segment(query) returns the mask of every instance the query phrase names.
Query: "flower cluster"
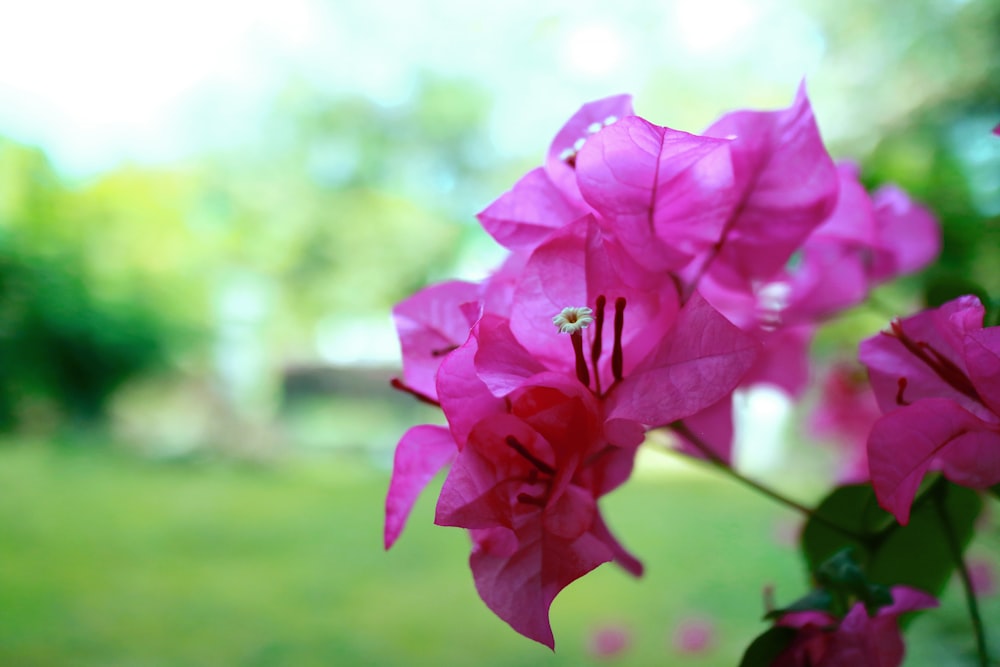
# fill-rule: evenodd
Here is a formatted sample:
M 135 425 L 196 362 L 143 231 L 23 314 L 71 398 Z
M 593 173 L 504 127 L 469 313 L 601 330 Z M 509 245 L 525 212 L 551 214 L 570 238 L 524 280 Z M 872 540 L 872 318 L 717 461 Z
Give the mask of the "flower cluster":
M 550 647 L 555 645 L 547 614 L 559 590 L 604 562 L 613 561 L 637 576 L 643 567 L 614 537 L 600 514 L 599 499 L 629 479 L 637 448 L 651 429 L 671 429 L 681 451 L 728 465 L 732 440 L 731 395 L 737 387 L 767 381 L 798 395 L 807 381 L 807 347 L 818 322 L 863 300 L 872 286 L 923 266 L 938 253 L 940 238 L 934 218 L 895 188 L 866 193 L 852 164 L 835 164 L 824 147 L 804 87 L 786 110 L 729 112 L 699 135 L 660 126 L 634 114 L 629 96 L 615 96 L 584 105 L 558 132 L 543 162 L 477 216 L 483 228 L 510 252 L 502 266 L 480 283 L 453 281 L 428 287 L 398 305 L 394 313 L 403 353 L 403 375 L 393 385 L 443 409 L 448 426 L 416 425 L 399 441 L 386 506 L 385 546 L 395 542 L 420 491 L 439 470 L 451 464 L 436 507 L 436 524 L 466 528 L 472 538 L 471 570 L 484 603 L 517 631 Z

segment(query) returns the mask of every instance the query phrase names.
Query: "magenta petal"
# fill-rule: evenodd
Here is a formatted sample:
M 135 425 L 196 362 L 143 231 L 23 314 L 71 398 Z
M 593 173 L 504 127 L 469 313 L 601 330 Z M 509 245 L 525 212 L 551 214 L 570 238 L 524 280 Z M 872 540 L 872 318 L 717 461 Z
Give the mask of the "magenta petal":
M 868 367 L 871 384 L 882 412 L 888 412 L 906 403 L 911 403 L 924 398 L 949 398 L 976 413 L 984 412 L 983 407 L 948 382 L 904 345 L 897 335 L 883 332 L 861 342 L 859 349 L 859 360 Z M 916 345 L 930 348 L 962 372 L 966 372 L 963 350 L 965 337 L 968 332 L 982 329 L 983 307 L 976 297 L 967 296 L 953 300 L 934 310 L 927 310 L 902 320 L 898 325 L 904 335 Z M 901 392 L 901 377 L 905 382 Z
M 592 138 L 579 154 L 576 167 L 581 194 L 601 216 L 602 227 L 622 244 L 636 261 L 651 271 L 676 269 L 717 241 L 736 196 L 727 140 L 698 136 L 654 125 L 638 117 L 630 117 L 615 124 Z
M 1000 327 L 991 327 L 968 333 L 964 340 L 964 355 L 970 378 L 981 398 L 994 413 L 1000 416 Z
M 631 95 L 616 95 L 584 104 L 567 122 L 556 135 L 548 151 L 545 164 L 545 169 L 549 176 L 561 191 L 572 198 L 577 198 L 579 194 L 576 185 L 575 158 L 581 144 L 584 144 L 605 126 L 633 114 Z
M 464 445 L 474 425 L 486 416 L 503 412 L 505 408 L 503 400 L 493 396 L 476 371 L 475 360 L 478 349 L 478 341 L 476 336 L 471 336 L 464 344 L 447 356 L 441 365 L 436 384 L 438 398 L 455 441 L 461 450 Z
M 551 180 L 544 169 L 536 168 L 520 179 L 511 190 L 503 195 L 477 216 L 482 225 L 500 245 L 510 249 L 530 249 L 538 244 L 555 229 L 562 227 L 587 212 L 586 207 L 569 202 Z
M 516 340 L 510 330 L 507 320 L 495 316 L 485 315 L 476 327 L 479 344 L 475 359 L 476 370 L 482 380 L 495 396 L 503 396 L 523 385 L 528 378 L 545 371 L 545 367 Z
M 942 243 L 942 233 L 938 222 L 930 211 L 912 201 L 903 190 L 893 185 L 887 185 L 876 191 L 873 196 L 874 209 L 880 240 L 872 261 L 871 276 L 873 280 L 883 281 L 922 269 L 936 258 L 940 252 Z
M 934 596 L 924 591 L 906 586 L 893 586 L 891 592 L 893 601 L 891 605 L 879 609 L 878 615 L 898 615 L 907 612 L 937 607 L 940 603 Z
M 384 546 L 389 549 L 401 533 L 414 503 L 426 485 L 456 454 L 457 448 L 448 430 L 444 426 L 422 425 L 409 429 L 400 440 L 395 452 L 393 470 L 385 506 Z
M 468 339 L 471 324 L 463 310 L 461 305 L 478 300 L 478 288 L 475 284 L 461 281 L 449 281 L 427 287 L 396 305 L 392 312 L 401 343 L 405 383 L 413 390 L 436 399 L 435 378 L 438 369 L 446 355 Z
M 779 271 L 794 251 L 816 227 L 824 221 L 836 203 L 839 185 L 837 171 L 824 146 L 803 85 L 791 107 L 777 111 L 740 111 L 728 114 L 707 129 L 705 135 L 717 137 L 733 137 L 731 148 L 737 184 L 743 194 L 731 216 L 723 246 L 715 263 L 746 282 L 768 278 Z
M 702 410 L 681 420 L 683 427 L 698 439 L 699 444 L 708 447 L 712 455 L 727 464 L 731 464 L 733 434 L 732 393 Z M 698 459 L 707 459 L 712 458 L 682 434 L 677 434 L 681 438 L 677 450 Z
M 516 531 L 517 550 L 510 554 L 509 532 L 504 529 L 474 532 L 474 550 L 469 560 L 478 592 L 489 608 L 519 633 L 554 649 L 554 640 L 548 616 L 550 606 L 557 594 L 568 584 L 613 558 L 612 552 L 602 540 L 589 531 L 572 541 L 546 533 L 540 520 L 527 522 Z M 494 534 L 500 532 L 506 535 L 506 539 L 494 539 Z
M 611 550 L 614 562 L 626 571 L 636 577 L 642 576 L 644 572 L 644 567 L 641 561 L 624 548 L 610 530 L 598 512 L 592 530 L 593 534 L 608 546 Z
M 731 392 L 754 362 L 760 345 L 752 338 L 733 325 L 696 293 L 680 312 L 673 328 L 660 343 L 619 386 L 615 387 L 609 398 L 609 417 L 631 419 L 652 427 L 665 425 L 705 409 Z
M 997 426 L 982 421 L 953 401 L 947 399 L 929 398 L 886 414 L 874 426 L 868 440 L 868 461 L 874 489 L 880 505 L 895 516 L 902 525 L 908 522 L 911 504 L 922 479 L 935 459 L 947 463 L 952 452 L 956 455 L 952 474 L 946 469 L 946 476 L 961 484 L 965 480 L 953 478 L 965 474 L 1000 481 L 1000 456 L 991 455 L 1000 449 L 1000 433 Z

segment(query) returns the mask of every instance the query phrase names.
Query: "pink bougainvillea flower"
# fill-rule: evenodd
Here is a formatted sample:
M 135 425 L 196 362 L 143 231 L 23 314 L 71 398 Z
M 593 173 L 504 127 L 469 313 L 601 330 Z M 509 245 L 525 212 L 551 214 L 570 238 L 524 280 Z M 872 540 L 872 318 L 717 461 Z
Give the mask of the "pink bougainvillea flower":
M 910 506 L 924 474 L 933 466 L 939 466 L 946 478 L 960 485 L 982 489 L 1000 482 L 1000 328 L 982 328 L 984 309 L 976 296 L 965 296 L 892 324 L 891 329 L 861 343 L 859 358 L 868 368 L 875 395 L 884 414 L 875 425 L 868 439 L 868 456 L 873 485 L 880 504 L 904 524 L 908 522 Z
M 831 439 L 838 448 L 840 463 L 837 474 L 837 482 L 843 484 L 861 483 L 870 480 L 867 459 L 867 440 L 872 427 L 881 415 L 879 408 L 863 368 L 856 364 L 836 363 L 827 369 L 821 382 L 817 404 L 808 421 L 809 430 L 817 437 Z
M 635 448 L 610 445 L 603 429 L 603 416 L 597 400 L 574 380 L 544 372 L 535 382 L 507 395 L 508 411 L 483 418 L 474 427 L 451 468 L 438 501 L 436 524 L 471 528 L 474 546 L 470 563 L 477 589 L 487 606 L 520 633 L 553 648 L 554 641 L 548 619 L 549 605 L 562 588 L 602 563 L 615 560 L 634 574 L 641 574 L 641 565 L 619 545 L 602 520 L 595 501 L 624 481 L 631 472 Z
M 737 111 L 723 116 L 705 131 L 706 136 L 731 139 L 730 147 L 738 196 L 724 226 L 720 240 L 703 262 L 700 271 L 706 268 L 725 284 L 749 286 L 776 274 L 814 229 L 824 221 L 835 207 L 839 188 L 837 171 L 823 144 L 803 84 L 790 108 L 776 111 Z
M 787 648 L 771 663 L 773 667 L 900 667 L 906 653 L 898 623 L 898 616 L 903 613 L 937 606 L 937 600 L 932 596 L 919 590 L 901 586 L 892 587 L 893 604 L 879 609 L 870 617 L 863 603 L 857 602 L 842 620 L 824 612 L 810 611 L 785 613 L 776 624 L 797 629 L 797 633 Z
M 475 361 L 479 375 L 495 395 L 504 396 L 544 369 L 575 377 L 601 399 L 608 421 L 633 423 L 632 431 L 664 426 L 706 408 L 725 397 L 739 381 L 757 354 L 757 342 L 737 329 L 696 294 L 679 312 L 678 295 L 672 281 L 661 282 L 655 288 L 633 287 L 616 271 L 608 243 L 592 218 L 555 233 L 530 256 L 517 289 L 509 326 L 480 327 L 480 347 Z M 551 320 L 565 308 L 590 308 L 593 314 L 593 325 L 566 335 L 558 333 Z

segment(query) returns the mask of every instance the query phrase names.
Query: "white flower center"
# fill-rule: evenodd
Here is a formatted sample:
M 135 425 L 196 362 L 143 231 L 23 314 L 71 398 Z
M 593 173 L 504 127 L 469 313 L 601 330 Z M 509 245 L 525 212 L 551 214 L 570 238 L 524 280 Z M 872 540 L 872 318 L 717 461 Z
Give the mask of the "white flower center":
M 594 321 L 593 312 L 591 308 L 587 307 L 566 307 L 557 315 L 553 319 L 553 324 L 559 329 L 560 333 L 574 334 L 585 328 Z

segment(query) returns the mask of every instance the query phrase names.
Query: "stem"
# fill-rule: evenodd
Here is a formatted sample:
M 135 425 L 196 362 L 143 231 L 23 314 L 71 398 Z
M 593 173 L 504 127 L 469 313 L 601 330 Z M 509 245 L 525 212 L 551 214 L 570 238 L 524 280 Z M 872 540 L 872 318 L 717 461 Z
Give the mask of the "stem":
M 707 458 L 710 463 L 738 482 L 795 511 L 807 518 L 821 523 L 845 536 L 865 544 L 866 538 L 829 520 L 812 509 L 755 480 L 747 477 L 738 472 L 716 453 L 702 440 L 696 436 L 682 421 L 671 423 L 670 428 L 685 439 Z
M 946 543 L 956 566 L 962 582 L 977 648 L 978 662 L 981 667 L 989 667 L 990 663 L 986 642 L 984 629 L 975 592 L 969 572 L 963 557 L 961 546 L 948 519 L 944 504 L 944 495 L 947 489 L 942 484 L 934 495 L 934 504 L 941 521 Z

